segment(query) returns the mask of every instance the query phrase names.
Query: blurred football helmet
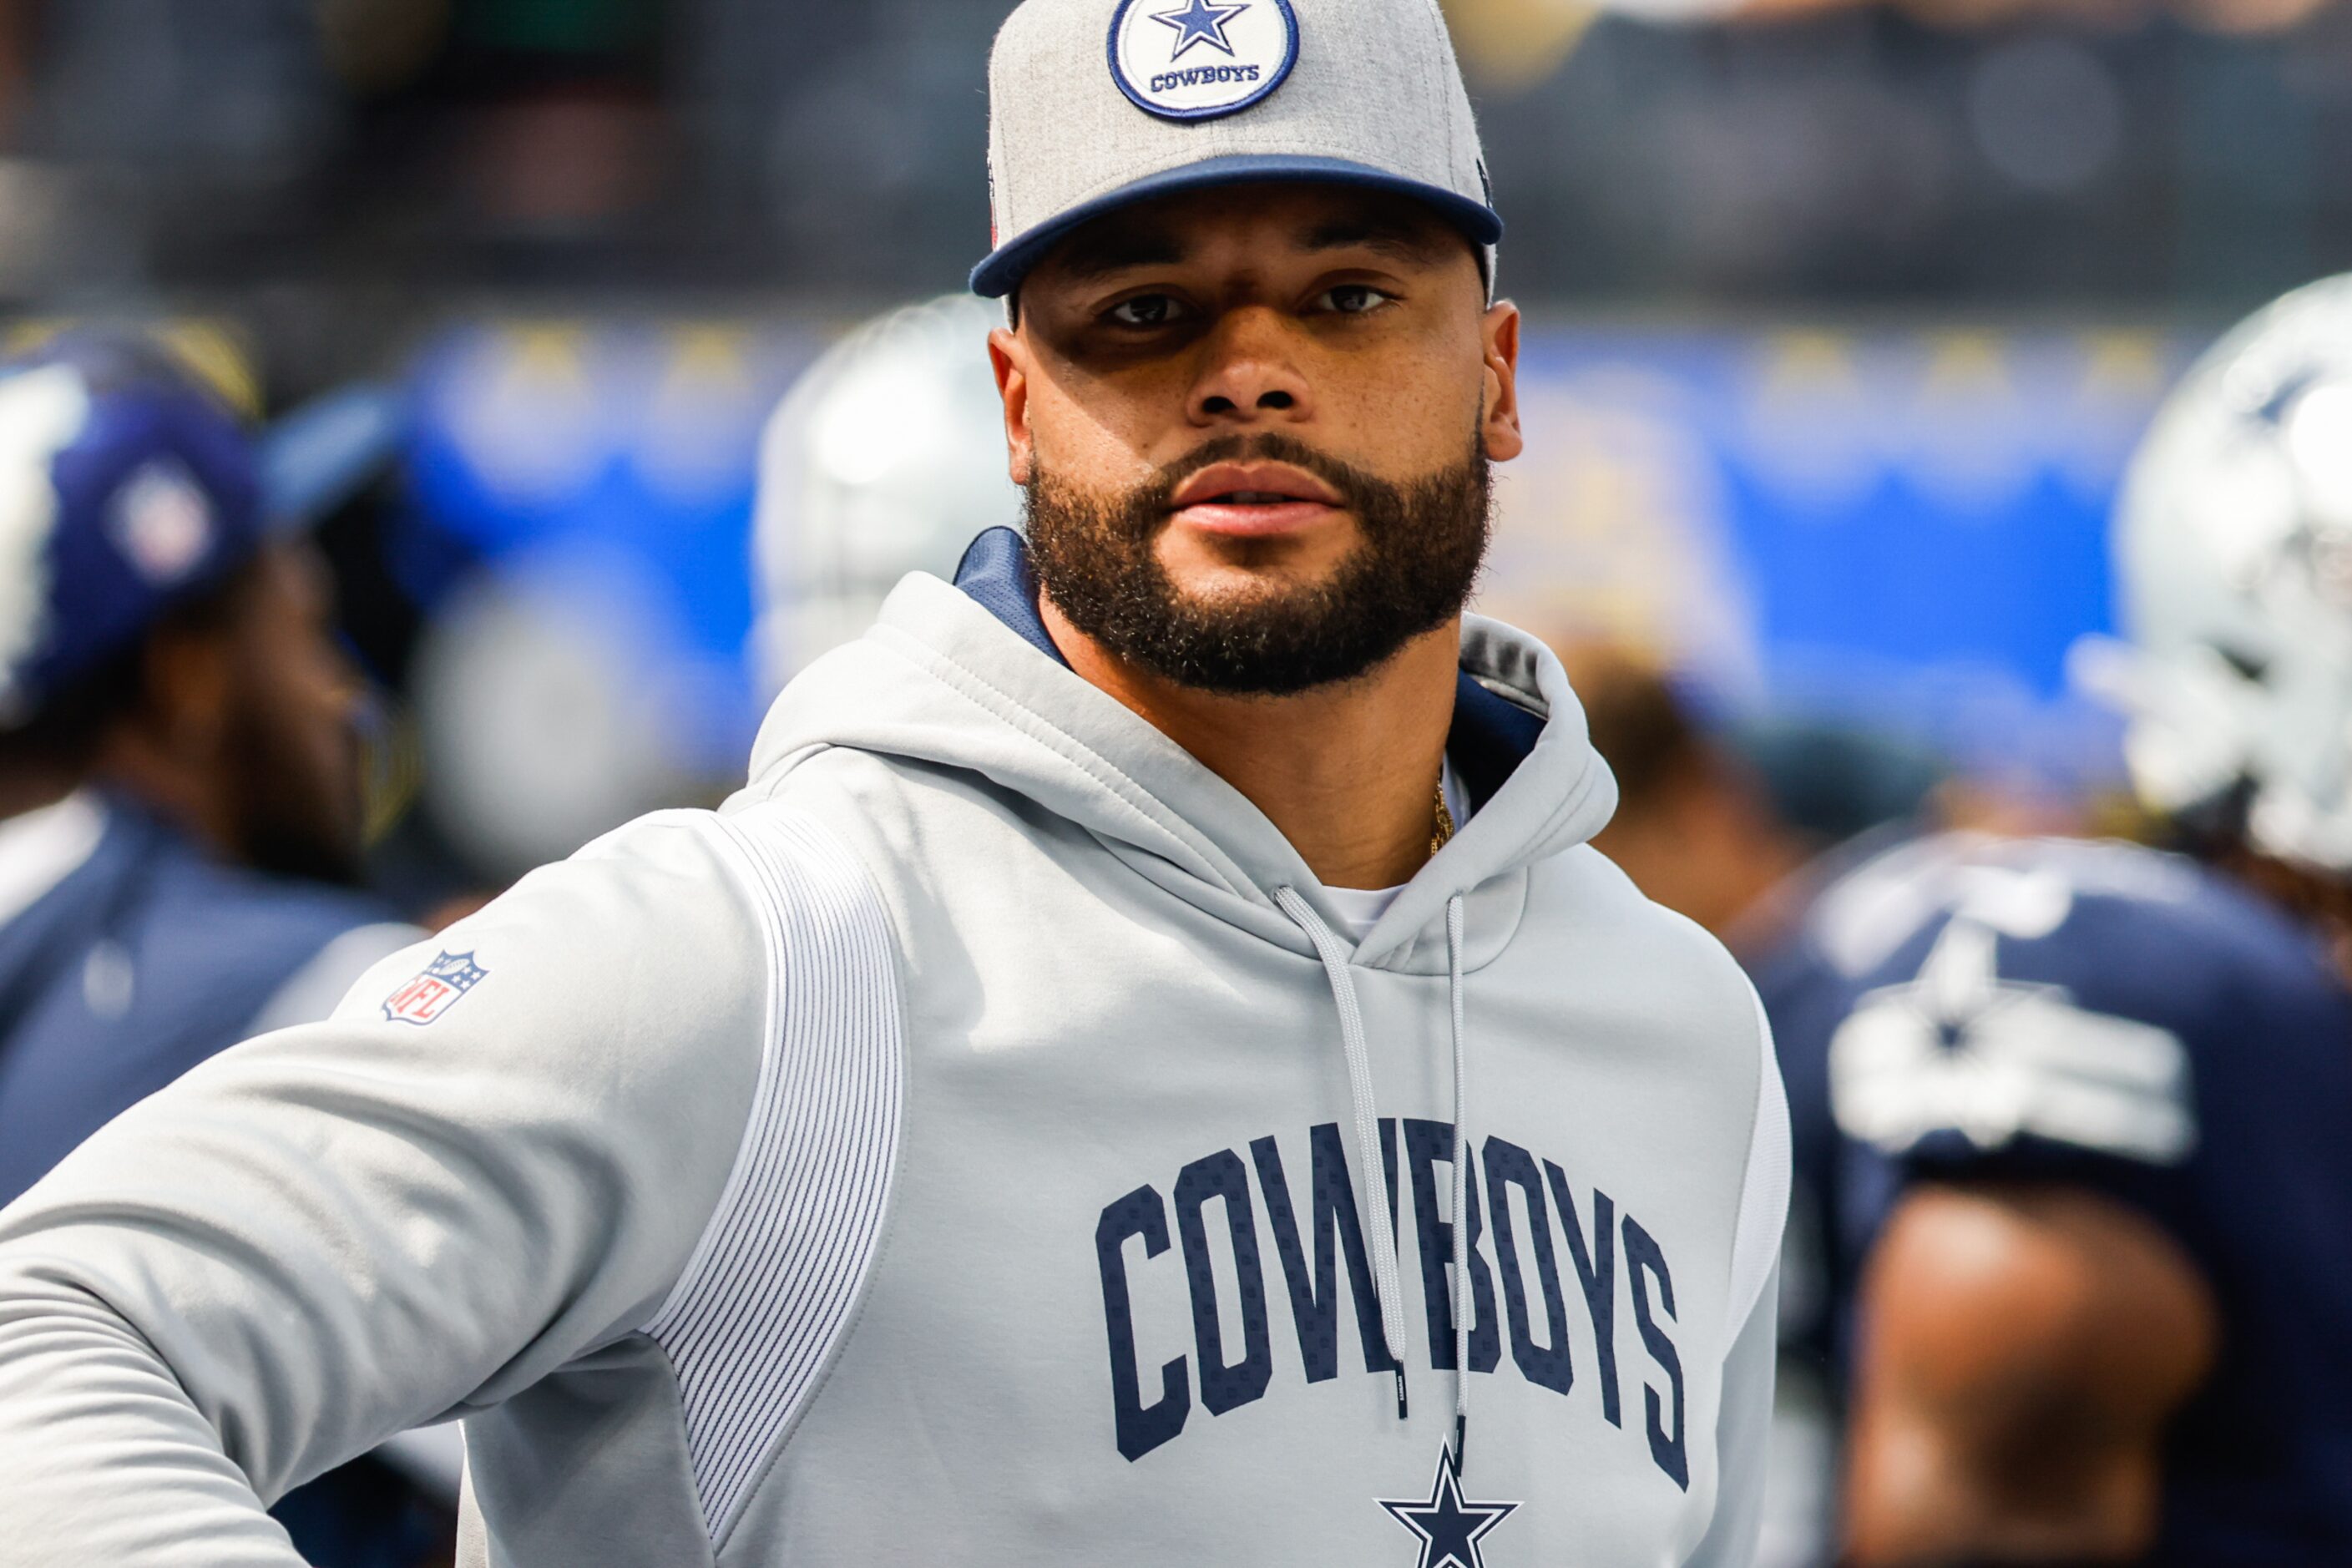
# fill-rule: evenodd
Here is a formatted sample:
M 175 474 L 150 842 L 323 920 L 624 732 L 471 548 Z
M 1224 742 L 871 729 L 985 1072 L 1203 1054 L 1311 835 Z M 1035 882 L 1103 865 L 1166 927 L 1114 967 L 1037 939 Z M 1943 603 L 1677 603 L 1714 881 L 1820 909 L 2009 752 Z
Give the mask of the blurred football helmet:
M 894 311 L 856 330 L 821 357 L 793 387 L 772 417 L 763 438 L 753 544 L 755 584 L 760 598 L 754 652 L 761 677 L 773 690 L 824 651 L 863 634 L 889 590 L 910 571 L 950 576 L 971 539 L 988 527 L 1020 522 L 1020 494 L 1008 477 L 1003 415 L 985 346 L 988 331 L 1003 323 L 1003 307 L 963 294 Z
M 2127 471 L 2113 539 L 2123 625 L 2133 648 L 2087 647 L 2078 667 L 2086 683 L 2118 700 L 2129 716 L 2125 752 L 2135 783 L 2149 806 L 2179 818 L 2219 813 L 2261 853 L 2332 871 L 2352 870 L 2352 274 L 2291 292 L 2242 324 L 2203 358 L 2167 400 Z

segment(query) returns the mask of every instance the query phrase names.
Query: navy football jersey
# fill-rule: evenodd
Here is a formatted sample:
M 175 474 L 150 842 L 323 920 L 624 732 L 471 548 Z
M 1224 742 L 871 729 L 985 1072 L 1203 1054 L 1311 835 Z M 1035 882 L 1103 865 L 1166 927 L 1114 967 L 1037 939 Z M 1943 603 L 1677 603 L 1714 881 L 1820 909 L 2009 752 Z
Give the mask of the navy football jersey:
M 1825 889 L 1765 994 L 1785 1064 L 1796 1125 L 1836 1128 L 1802 1152 L 1834 1187 L 1823 1206 L 1835 1259 L 1829 1277 L 1850 1301 L 1861 1258 L 1906 1181 L 1935 1175 L 2039 1178 L 2084 1185 L 2125 1203 L 2159 1226 L 2191 1256 L 2213 1290 L 2223 1322 L 2220 1362 L 2169 1433 L 2158 1563 L 2352 1563 L 2352 998 L 2312 932 L 2240 886 L 2184 858 L 2123 845 L 1954 836 L 1916 840 L 1882 853 Z
M 258 1031 L 323 1016 L 363 968 L 422 935 L 355 894 L 226 866 L 126 799 L 89 793 L 0 826 L 0 1203 L 15 1198 L 100 1125 L 214 1054 Z
M 252 1033 L 322 1016 L 362 969 L 422 936 L 362 896 L 226 866 L 127 799 L 89 792 L 0 823 L 0 1205 L 22 1193 L 92 1131 L 133 1103 Z M 273 1510 L 308 1561 L 326 1568 L 398 1568 L 432 1558 L 452 1528 L 444 1510 L 401 1473 L 375 1458 L 361 1458 L 289 1493 Z

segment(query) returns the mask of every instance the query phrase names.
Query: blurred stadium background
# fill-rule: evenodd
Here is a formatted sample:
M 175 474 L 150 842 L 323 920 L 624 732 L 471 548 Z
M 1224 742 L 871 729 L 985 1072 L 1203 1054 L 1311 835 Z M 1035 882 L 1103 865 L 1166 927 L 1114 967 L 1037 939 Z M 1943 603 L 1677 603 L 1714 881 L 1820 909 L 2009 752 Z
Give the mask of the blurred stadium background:
M 804 654 L 812 637 L 755 637 L 749 528 L 763 423 L 826 343 L 877 310 L 954 289 L 985 242 L 983 56 L 1002 0 L 0 0 L 0 298 L 20 339 L 62 319 L 130 317 L 166 324 L 257 411 L 363 377 L 401 388 L 412 423 L 403 470 L 329 529 L 352 639 L 386 693 L 383 875 L 415 902 L 499 881 L 653 804 L 714 798 L 737 776 L 782 647 Z M 2095 797 L 2116 778 L 2115 726 L 2068 685 L 2066 648 L 2109 616 L 2101 539 L 2119 467 L 2167 381 L 2220 325 L 2283 288 L 2352 263 L 2352 8 L 2316 0 L 1627 1 L 1447 0 L 1509 221 L 1502 282 L 1529 310 L 1528 458 L 1510 468 L 1486 607 L 1549 634 L 1609 636 L 1655 653 L 1730 712 L 1841 718 L 1927 744 L 2002 787 L 2065 803 Z M 923 410 L 898 408 L 889 431 L 818 452 L 845 484 L 929 460 Z

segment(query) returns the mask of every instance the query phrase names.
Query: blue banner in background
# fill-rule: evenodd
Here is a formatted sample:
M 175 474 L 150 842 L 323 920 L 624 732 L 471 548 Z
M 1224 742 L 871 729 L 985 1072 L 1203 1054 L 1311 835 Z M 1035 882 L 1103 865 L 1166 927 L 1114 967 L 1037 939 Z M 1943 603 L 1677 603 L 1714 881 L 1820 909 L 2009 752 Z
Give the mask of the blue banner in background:
M 748 322 L 625 323 L 577 321 L 515 321 L 457 328 L 431 346 L 415 367 L 418 429 L 410 470 L 418 521 L 398 560 L 407 591 L 428 608 L 478 564 L 552 593 L 593 596 L 593 614 L 632 637 L 630 667 L 665 714 L 660 734 L 681 769 L 720 778 L 740 766 L 759 715 L 743 655 L 753 616 L 747 546 L 761 432 L 771 411 L 821 345 L 814 331 Z
M 1906 731 L 1979 766 L 2016 766 L 2065 783 L 2101 776 L 2113 766 L 2113 725 L 2067 693 L 2064 654 L 2077 636 L 2109 626 L 2105 517 L 2130 448 L 2194 345 L 2155 332 L 2095 330 L 1759 330 L 1549 326 L 1530 331 L 1521 377 L 1528 453 L 1498 471 L 1498 541 L 1479 607 L 1550 637 L 1605 636 L 1649 650 L 1734 705 L 1840 714 Z M 420 526 L 405 551 L 409 590 L 431 605 L 458 559 L 625 596 L 641 672 L 677 721 L 664 727 L 682 767 L 722 778 L 738 766 L 759 716 L 744 651 L 752 612 L 747 536 L 762 422 L 822 341 L 799 329 L 746 324 L 629 326 L 517 321 L 461 328 L 431 348 L 415 372 L 422 423 L 413 463 Z
M 1580 328 L 1532 333 L 1522 368 L 1528 456 L 1500 471 L 1497 552 L 1480 607 L 1552 636 L 1603 636 L 1645 648 L 1736 705 L 1839 714 L 1909 731 L 1977 767 L 2014 768 L 2071 783 L 2112 772 L 2115 724 L 2066 690 L 2065 652 L 2079 636 L 2110 626 L 2106 516 L 2129 453 L 2192 346 L 2157 333 L 2119 331 L 1693 331 Z

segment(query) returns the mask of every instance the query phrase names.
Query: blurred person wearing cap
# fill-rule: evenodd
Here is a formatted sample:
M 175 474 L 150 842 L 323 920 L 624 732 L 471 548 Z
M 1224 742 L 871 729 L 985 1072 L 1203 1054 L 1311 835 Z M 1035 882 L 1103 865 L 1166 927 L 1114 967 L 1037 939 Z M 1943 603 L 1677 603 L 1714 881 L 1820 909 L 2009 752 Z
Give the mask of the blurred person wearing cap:
M 1555 645 L 1585 711 L 1593 744 L 1620 783 L 1621 807 L 1592 842 L 1652 899 L 1702 925 L 1743 958 L 1775 947 L 1788 915 L 1791 882 L 1827 844 L 1850 836 L 1810 834 L 1780 810 L 1760 773 L 1710 731 L 1664 668 L 1616 645 L 1570 639 Z
M 1788 1059 L 1821 1057 L 1847 1152 L 1845 1275 L 1854 1292 L 1845 1525 L 1847 1558 L 1859 1564 L 2115 1563 L 2324 1564 L 2352 1561 L 2352 277 L 2291 294 L 2226 337 L 2169 396 L 2131 464 L 2113 529 L 2123 642 L 2087 643 L 2080 672 L 2127 711 L 2126 760 L 2142 803 L 2167 823 L 2173 853 L 2122 843 L 1959 834 L 1902 844 L 1849 871 L 1814 900 L 1806 934 L 1818 976 L 1851 999 L 1815 1027 L 1775 1019 Z
M 331 637 L 325 570 L 292 531 L 374 464 L 381 441 L 309 418 L 278 430 L 268 472 L 235 417 L 162 352 L 131 336 L 79 332 L 0 367 L 0 523 L 10 552 L 0 728 L 0 1201 L 18 1196 L 85 1137 L 126 1108 L 249 1035 L 323 1017 L 359 973 L 422 935 L 358 892 L 362 805 L 354 676 Z M 436 1548 L 453 1497 L 420 1492 L 403 1468 L 361 1460 L 289 1496 L 278 1510 L 312 1563 L 335 1568 L 422 1562 Z
M 8 886 L 0 951 L 0 1200 L 16 1196 L 94 1127 L 229 1044 L 278 1024 L 315 1020 L 368 965 L 418 936 L 358 892 L 363 812 L 355 675 L 333 641 L 324 567 L 297 539 L 272 535 L 251 441 L 213 396 L 156 351 L 129 337 L 79 336 L 0 368 L 0 452 L 7 462 L 10 600 L 0 694 L 0 875 Z
M 1517 311 L 1491 297 L 1498 235 L 1468 103 L 1434 0 L 1026 0 L 999 33 L 990 67 L 995 247 L 973 276 L 1009 323 L 985 339 L 1027 527 L 982 534 L 951 582 L 909 574 L 865 636 L 801 669 L 771 711 L 745 789 L 718 812 L 664 812 L 616 832 L 360 982 L 327 1023 L 254 1041 L 118 1120 L 0 1223 L 0 1561 L 286 1563 L 261 1502 L 392 1430 L 447 1413 L 467 1417 L 466 1563 L 1443 1563 L 1749 1562 L 1771 1394 L 1775 1267 L 1788 1179 L 1786 1111 L 1755 994 L 1717 942 L 1642 897 L 1587 845 L 1616 798 L 1557 661 L 1532 637 L 1462 613 L 1486 543 L 1489 462 L 1516 455 Z

